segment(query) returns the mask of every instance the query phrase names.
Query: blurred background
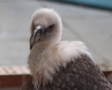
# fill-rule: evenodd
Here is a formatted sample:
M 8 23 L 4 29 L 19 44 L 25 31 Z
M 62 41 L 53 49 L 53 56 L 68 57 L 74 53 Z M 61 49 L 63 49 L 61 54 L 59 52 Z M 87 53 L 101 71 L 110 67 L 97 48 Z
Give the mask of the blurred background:
M 58 12 L 62 19 L 63 25 L 63 29 L 62 40 L 78 40 L 84 42 L 88 48 L 90 52 L 91 52 L 96 63 L 100 65 L 107 65 L 112 63 L 112 10 L 112 1 L 109 2 L 111 3 L 105 3 L 108 1 L 102 0 L 103 1 L 104 1 L 103 5 L 100 1 L 100 3 L 96 0 L 90 0 L 92 3 L 87 0 L 85 0 L 87 2 L 83 2 L 84 0 L 80 0 L 77 2 L 78 0 L 59 0 L 55 1 L 51 0 L 52 1 L 44 0 L 0 0 L 0 66 L 10 66 L 14 65 L 21 66 L 27 65 L 27 58 L 30 50 L 29 49 L 30 26 L 30 20 L 33 12 L 38 9 L 41 8 L 52 8 L 56 10 Z

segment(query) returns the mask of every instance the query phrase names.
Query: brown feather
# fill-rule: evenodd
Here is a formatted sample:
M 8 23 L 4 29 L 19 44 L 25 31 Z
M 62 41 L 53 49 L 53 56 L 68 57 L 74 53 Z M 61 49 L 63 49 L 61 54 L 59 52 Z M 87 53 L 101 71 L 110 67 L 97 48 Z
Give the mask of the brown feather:
M 41 85 L 39 89 L 37 90 L 112 90 L 112 86 L 107 80 L 97 65 L 95 64 L 94 63 L 91 59 L 91 58 L 84 54 L 81 54 L 83 55 L 79 55 L 81 56 L 77 58 L 75 62 L 71 62 L 67 64 L 66 68 L 60 66 L 59 71 L 56 72 L 53 78 L 53 80 L 50 84 L 50 82 L 44 86 Z M 24 87 L 27 87 L 32 88 L 31 90 L 33 90 L 32 83 L 31 85 L 31 81 L 26 83 L 28 83 L 26 86 L 25 84 L 21 90 L 29 90 L 31 89 L 24 89 Z M 29 84 L 30 83 L 30 86 Z

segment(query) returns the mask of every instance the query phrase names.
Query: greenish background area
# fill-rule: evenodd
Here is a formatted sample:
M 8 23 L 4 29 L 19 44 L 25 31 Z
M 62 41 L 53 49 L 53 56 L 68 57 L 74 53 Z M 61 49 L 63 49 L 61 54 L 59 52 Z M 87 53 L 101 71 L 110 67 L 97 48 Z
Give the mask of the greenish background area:
M 54 0 L 57 1 L 61 1 L 73 3 L 87 5 L 101 8 L 110 9 L 112 10 L 112 0 Z

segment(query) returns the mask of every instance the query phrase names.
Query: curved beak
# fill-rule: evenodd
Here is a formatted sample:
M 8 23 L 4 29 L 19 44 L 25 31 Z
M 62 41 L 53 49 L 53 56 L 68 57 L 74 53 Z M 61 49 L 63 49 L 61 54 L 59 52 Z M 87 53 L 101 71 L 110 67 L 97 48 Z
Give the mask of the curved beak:
M 30 39 L 30 51 L 34 45 L 39 42 L 40 39 L 42 35 L 43 27 L 38 25 L 38 27 L 37 25 L 34 31 L 33 31 L 31 36 Z

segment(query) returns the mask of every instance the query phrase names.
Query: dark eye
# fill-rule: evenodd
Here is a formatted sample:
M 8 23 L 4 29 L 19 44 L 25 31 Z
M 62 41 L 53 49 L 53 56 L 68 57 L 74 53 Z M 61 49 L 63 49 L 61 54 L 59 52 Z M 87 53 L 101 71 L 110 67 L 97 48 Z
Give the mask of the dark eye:
M 45 33 L 51 33 L 53 31 L 54 25 L 55 24 L 50 25 L 45 31 Z
M 49 26 L 49 29 L 52 29 L 54 27 L 54 23 L 53 25 Z

